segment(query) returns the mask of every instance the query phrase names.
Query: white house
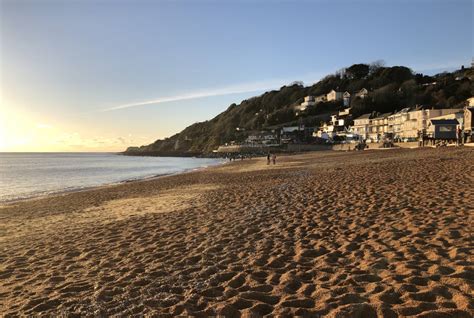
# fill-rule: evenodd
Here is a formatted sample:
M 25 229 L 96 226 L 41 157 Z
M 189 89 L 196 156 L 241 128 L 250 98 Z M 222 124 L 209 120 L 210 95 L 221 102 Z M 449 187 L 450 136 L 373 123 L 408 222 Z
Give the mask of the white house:
M 467 99 L 467 105 L 465 106 L 472 107 L 474 106 L 474 97 L 471 97 Z
M 354 119 L 354 124 L 352 128 L 352 130 L 355 134 L 359 135 L 362 139 L 366 139 L 368 134 L 368 127 L 370 123 L 370 120 L 371 114 L 369 113 L 362 115 L 357 118 Z
M 317 96 L 315 99 L 315 102 L 318 103 L 326 102 L 327 100 L 326 95 L 319 95 L 321 96 Z
M 331 90 L 330 92 L 326 94 L 326 100 L 329 101 L 334 101 L 341 100 L 343 98 L 343 94 L 342 92 L 338 92 L 334 90 Z
M 343 94 L 343 105 L 346 107 L 348 107 L 350 103 L 350 99 L 351 95 L 349 92 L 345 91 Z
M 304 111 L 307 107 L 316 105 L 316 102 L 314 97 L 312 96 L 306 96 L 305 98 L 304 96 L 304 101 L 299 105 L 294 108 L 297 110 Z
M 395 138 L 400 137 L 398 138 L 402 137 L 402 125 L 407 121 L 409 117 L 408 113 L 410 110 L 410 108 L 405 108 L 400 111 L 390 115 L 387 121 L 388 125 L 387 132 L 392 133 L 393 133 Z
M 383 113 L 385 114 L 381 114 L 374 118 L 370 119 L 370 122 L 368 128 L 368 138 L 378 142 L 384 134 L 388 132 L 388 119 L 391 114 L 392 113 Z
M 355 94 L 356 97 L 364 98 L 367 97 L 368 93 L 368 90 L 365 88 L 363 88 L 356 93 Z
M 348 116 L 350 113 L 351 108 L 349 107 L 350 108 L 346 108 L 340 111 L 339 110 L 338 116 Z

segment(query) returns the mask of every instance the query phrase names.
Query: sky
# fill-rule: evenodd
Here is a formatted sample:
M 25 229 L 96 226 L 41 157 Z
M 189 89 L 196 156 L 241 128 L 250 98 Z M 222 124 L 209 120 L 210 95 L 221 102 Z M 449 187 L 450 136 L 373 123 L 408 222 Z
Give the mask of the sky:
M 210 119 L 226 109 L 231 104 L 298 80 L 310 85 L 326 75 L 353 64 L 384 60 L 387 65 L 405 65 L 417 72 L 432 74 L 470 64 L 473 56 L 473 0 L 393 0 L 302 1 L 248 0 L 223 1 L 79 0 L 0 0 L 0 151 L 123 151 L 126 147 L 146 144 L 173 135 L 193 123 Z

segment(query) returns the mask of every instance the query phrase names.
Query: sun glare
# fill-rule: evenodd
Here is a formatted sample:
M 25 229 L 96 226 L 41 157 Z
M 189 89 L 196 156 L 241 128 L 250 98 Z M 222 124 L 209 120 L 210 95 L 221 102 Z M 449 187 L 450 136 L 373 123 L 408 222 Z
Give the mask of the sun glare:
M 6 147 L 5 133 L 1 127 L 0 128 L 0 151 L 4 151 Z

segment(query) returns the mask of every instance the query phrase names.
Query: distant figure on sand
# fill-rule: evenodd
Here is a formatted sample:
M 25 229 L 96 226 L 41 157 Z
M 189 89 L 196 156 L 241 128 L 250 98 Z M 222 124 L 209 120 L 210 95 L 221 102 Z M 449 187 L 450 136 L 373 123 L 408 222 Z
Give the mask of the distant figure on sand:
M 456 132 L 456 142 L 457 146 L 463 145 L 462 144 L 462 129 L 459 127 L 457 127 Z
M 273 154 L 272 156 L 272 160 L 274 165 L 276 164 L 276 154 Z
M 271 164 L 270 163 L 270 153 L 268 153 L 267 158 L 267 165 Z

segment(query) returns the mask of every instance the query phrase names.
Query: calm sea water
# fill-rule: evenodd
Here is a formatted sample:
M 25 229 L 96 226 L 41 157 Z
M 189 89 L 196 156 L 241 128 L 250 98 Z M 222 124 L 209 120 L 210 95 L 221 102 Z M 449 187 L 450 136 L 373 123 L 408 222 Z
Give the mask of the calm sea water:
M 106 153 L 0 153 L 0 201 L 7 201 L 32 197 L 53 193 L 77 190 L 85 188 L 131 180 L 182 172 L 202 167 L 219 164 L 222 160 L 214 159 L 194 158 L 158 157 L 135 157 Z

